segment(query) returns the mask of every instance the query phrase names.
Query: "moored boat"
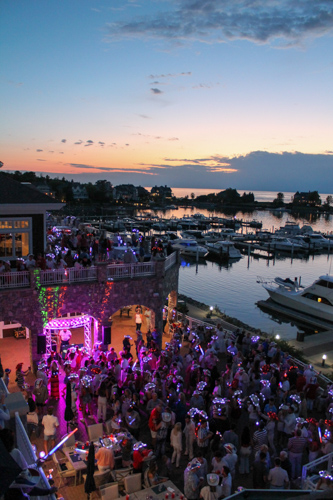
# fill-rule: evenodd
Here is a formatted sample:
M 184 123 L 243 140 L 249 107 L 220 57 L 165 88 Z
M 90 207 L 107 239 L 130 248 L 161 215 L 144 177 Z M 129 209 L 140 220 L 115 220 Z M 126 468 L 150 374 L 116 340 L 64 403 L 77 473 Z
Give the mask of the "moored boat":
M 297 311 L 301 313 L 316 317 L 333 323 L 333 276 L 327 275 L 319 277 L 312 285 L 304 288 L 299 287 L 296 281 L 284 280 L 280 278 L 276 278 L 272 284 L 262 284 L 267 291 L 273 301 L 284 306 Z
M 208 251 L 208 254 L 216 258 L 223 259 L 238 259 L 242 258 L 242 254 L 239 250 L 235 248 L 234 244 L 230 241 L 224 240 L 214 242 L 207 242 L 205 245 Z

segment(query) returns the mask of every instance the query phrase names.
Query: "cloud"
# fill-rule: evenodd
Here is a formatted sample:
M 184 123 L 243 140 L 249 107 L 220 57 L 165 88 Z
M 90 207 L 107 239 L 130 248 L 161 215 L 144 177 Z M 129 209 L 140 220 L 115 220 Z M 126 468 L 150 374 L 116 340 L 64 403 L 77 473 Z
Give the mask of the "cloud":
M 87 140 L 86 142 L 90 144 L 93 144 L 95 142 L 92 140 Z
M 37 149 L 36 152 L 43 152 L 43 150 L 41 149 Z
M 151 119 L 151 117 L 147 116 L 149 115 L 139 114 L 138 116 L 144 119 Z
M 61 141 L 62 143 L 66 143 L 68 141 L 66 139 L 62 139 Z
M 38 157 L 37 161 L 47 161 L 44 159 L 39 159 Z
M 100 141 L 97 143 L 101 146 L 104 146 L 105 144 L 105 142 Z
M 70 163 L 68 166 L 75 168 L 87 170 L 96 170 L 105 172 L 120 173 L 135 173 L 146 174 L 150 174 L 149 170 L 145 171 L 142 171 L 141 167 L 128 169 L 127 168 L 109 167 L 100 167 L 91 165 Z
M 78 141 L 73 144 L 78 145 L 80 145 L 84 142 L 81 140 Z
M 163 93 L 160 89 L 156 88 L 152 88 L 150 89 L 152 93 L 156 95 L 157 94 L 161 94 Z
M 236 189 L 282 191 L 302 191 L 317 190 L 323 193 L 333 193 L 333 159 L 331 154 L 306 154 L 298 152 L 283 152 L 271 153 L 264 151 L 254 151 L 247 154 L 231 157 L 227 157 L 219 154 L 200 158 L 164 158 L 163 163 L 157 164 L 142 164 L 142 168 L 150 168 L 152 172 L 158 174 L 159 182 L 176 187 L 184 187 L 225 188 L 230 186 Z
M 107 25 L 108 33 L 108 40 L 141 38 L 146 39 L 157 39 L 180 42 L 190 41 L 216 43 L 237 39 L 249 40 L 256 43 L 278 42 L 287 45 L 298 43 L 306 38 L 322 36 L 326 34 L 331 34 L 333 29 L 333 0 L 185 0 L 175 0 L 168 3 L 164 10 L 154 11 L 154 14 L 134 17 Z
M 8 84 L 17 88 L 22 86 L 23 84 L 23 82 L 17 82 L 10 80 L 6 80 Z
M 169 78 L 173 78 L 181 76 L 191 76 L 192 74 L 192 72 L 180 72 L 182 73 L 178 73 L 172 74 L 172 73 L 156 75 L 151 74 L 149 77 L 151 79 L 158 79 Z M 153 83 L 157 83 L 159 82 L 155 82 Z

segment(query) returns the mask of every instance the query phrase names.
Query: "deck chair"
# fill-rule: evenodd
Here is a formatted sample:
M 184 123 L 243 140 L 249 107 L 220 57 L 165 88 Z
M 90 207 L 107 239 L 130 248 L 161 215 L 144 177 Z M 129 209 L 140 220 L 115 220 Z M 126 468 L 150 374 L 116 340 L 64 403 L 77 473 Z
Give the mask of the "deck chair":
M 115 500 L 119 498 L 119 488 L 118 483 L 109 483 L 100 487 L 100 491 L 101 497 L 104 500 Z
M 141 490 L 142 488 L 142 482 L 141 473 L 135 473 L 137 474 L 132 474 L 125 477 L 124 478 L 124 489 L 127 494 L 130 494 Z
M 99 438 L 103 436 L 103 424 L 101 423 L 97 423 L 99 424 L 95 424 L 88 426 L 88 432 L 89 440 L 91 441 L 95 441 L 99 440 Z
M 57 473 L 59 477 L 60 481 L 60 485 L 65 483 L 64 478 L 74 477 L 74 486 L 76 486 L 76 471 L 70 462 L 66 459 L 61 459 L 60 462 L 56 456 L 56 453 L 52 453 L 52 458 L 56 467 Z

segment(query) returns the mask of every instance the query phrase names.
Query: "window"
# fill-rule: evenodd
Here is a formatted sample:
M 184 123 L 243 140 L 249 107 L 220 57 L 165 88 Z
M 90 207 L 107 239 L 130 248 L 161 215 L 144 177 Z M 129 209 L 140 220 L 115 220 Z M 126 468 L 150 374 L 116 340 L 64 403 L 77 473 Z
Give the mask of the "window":
M 331 306 L 333 306 L 327 298 L 316 295 L 309 292 L 302 295 L 303 297 L 311 300 Z
M 4 219 L 0 219 L 0 258 L 16 259 L 17 258 L 26 257 L 31 252 L 32 242 L 32 226 L 30 218 L 21 218 L 13 219 L 15 218 L 8 220 Z
M 316 285 L 321 286 L 327 288 L 333 289 L 333 282 L 325 280 L 319 280 L 316 284 Z

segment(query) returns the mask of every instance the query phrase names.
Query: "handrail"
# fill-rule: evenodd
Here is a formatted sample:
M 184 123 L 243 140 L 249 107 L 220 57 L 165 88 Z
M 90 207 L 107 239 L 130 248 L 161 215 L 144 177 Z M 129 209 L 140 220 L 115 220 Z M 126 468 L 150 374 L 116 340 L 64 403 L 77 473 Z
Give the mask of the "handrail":
M 112 280 L 125 279 L 139 277 L 148 276 L 152 276 L 156 274 L 156 264 L 153 260 L 149 262 L 144 262 L 125 264 L 111 264 L 107 266 L 107 276 L 108 280 Z
M 20 271 L 18 272 L 7 272 L 0 274 L 0 289 L 21 288 L 26 287 L 30 287 L 30 271 Z
M 77 268 L 58 269 L 41 271 L 40 276 L 42 285 L 55 284 L 63 284 L 76 282 L 97 281 L 97 269 L 95 265 L 90 267 L 81 268 L 77 269 Z
M 332 468 L 333 452 L 332 452 L 318 458 L 315 460 L 304 465 L 302 469 L 302 489 L 306 489 L 315 490 L 316 486 L 315 480 L 319 479 L 318 469 L 318 465 L 323 464 L 321 463 L 327 462 L 327 465 L 323 469 L 331 474 Z M 316 469 L 313 476 L 309 477 L 308 474 L 312 469 Z
M 98 281 L 97 266 L 79 268 L 75 268 L 39 270 L 40 282 L 41 286 L 56 285 L 54 284 L 63 285 L 77 282 Z M 156 261 L 150 261 L 148 262 L 140 262 L 128 264 L 121 263 L 117 264 L 107 264 L 107 269 L 108 279 L 126 279 L 134 277 L 152 276 L 156 274 Z M 4 289 L 21 288 L 29 288 L 31 285 L 30 271 L 18 271 L 16 272 L 8 272 L 0 274 L 0 290 Z M 166 270 L 177 264 L 177 253 L 175 252 L 165 259 L 164 268 Z
M 165 263 L 165 271 L 166 271 L 176 264 L 177 260 L 177 252 L 173 252 L 172 254 L 167 257 L 166 256 Z

